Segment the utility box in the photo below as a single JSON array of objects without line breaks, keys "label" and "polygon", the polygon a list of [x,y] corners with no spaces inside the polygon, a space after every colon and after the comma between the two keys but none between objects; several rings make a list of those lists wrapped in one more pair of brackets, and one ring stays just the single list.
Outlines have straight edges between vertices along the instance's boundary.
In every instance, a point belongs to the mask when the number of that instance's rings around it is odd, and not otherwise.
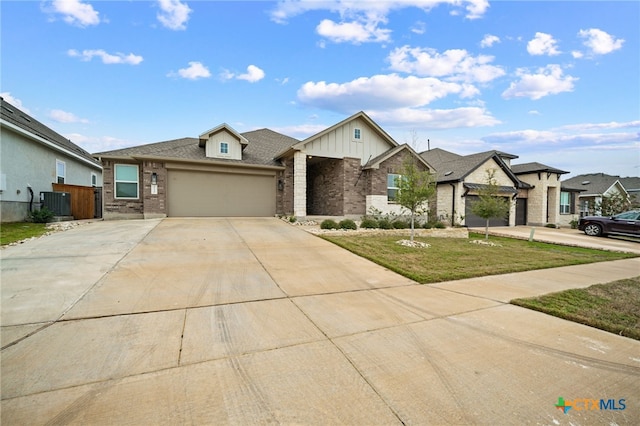
[{"label": "utility box", "polygon": [[45,207],[54,212],[55,216],[71,216],[71,194],[67,192],[40,192],[40,196],[41,206]]}]

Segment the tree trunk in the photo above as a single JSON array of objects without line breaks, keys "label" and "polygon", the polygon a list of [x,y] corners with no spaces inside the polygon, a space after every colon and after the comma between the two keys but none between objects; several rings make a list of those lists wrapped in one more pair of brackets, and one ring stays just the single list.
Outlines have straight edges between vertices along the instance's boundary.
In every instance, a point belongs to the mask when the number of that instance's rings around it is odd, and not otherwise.
[{"label": "tree trunk", "polygon": [[489,219],[486,219],[485,234],[485,240],[488,240],[488,233],[489,223]]},{"label": "tree trunk", "polygon": [[414,214],[412,211],[411,218],[411,226],[410,241],[413,242],[414,240]]}]

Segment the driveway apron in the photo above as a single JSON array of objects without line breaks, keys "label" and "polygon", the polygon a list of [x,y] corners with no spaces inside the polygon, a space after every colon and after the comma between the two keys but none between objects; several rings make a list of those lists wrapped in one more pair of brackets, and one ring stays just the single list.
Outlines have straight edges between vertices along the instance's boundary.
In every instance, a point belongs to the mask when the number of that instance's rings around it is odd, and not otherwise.
[{"label": "driveway apron", "polygon": [[[511,296],[579,286],[598,279],[598,265],[589,265],[422,286],[275,218],[174,218],[161,221],[97,222],[2,251],[2,424],[405,424],[630,424],[640,416],[640,342],[506,304]],[[566,413],[555,406],[561,396],[567,401],[596,400],[626,400],[625,409],[583,409],[579,402]],[[602,264],[605,273],[625,277],[639,274],[637,258],[615,264]]]}]

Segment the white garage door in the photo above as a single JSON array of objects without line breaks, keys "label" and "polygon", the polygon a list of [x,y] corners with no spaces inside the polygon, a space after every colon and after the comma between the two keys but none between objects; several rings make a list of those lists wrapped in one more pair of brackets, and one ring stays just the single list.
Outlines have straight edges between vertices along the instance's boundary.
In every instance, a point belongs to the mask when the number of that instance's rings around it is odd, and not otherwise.
[{"label": "white garage door", "polygon": [[168,215],[174,217],[182,217],[193,216],[200,217],[223,216],[274,216],[276,208],[276,182],[275,171],[272,175],[256,174],[246,174],[177,170],[169,170],[167,191]]}]

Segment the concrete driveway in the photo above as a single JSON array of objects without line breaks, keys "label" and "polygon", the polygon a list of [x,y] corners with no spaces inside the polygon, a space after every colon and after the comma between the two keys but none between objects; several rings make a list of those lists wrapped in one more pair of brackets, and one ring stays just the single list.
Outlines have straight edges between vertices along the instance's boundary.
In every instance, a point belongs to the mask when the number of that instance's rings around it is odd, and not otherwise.
[{"label": "concrete driveway", "polygon": [[[640,416],[640,342],[506,304],[512,298],[639,275],[640,261],[636,259],[458,281],[427,286],[417,284],[277,219],[167,219],[160,221],[99,222],[2,250],[2,297],[1,410],[3,424],[225,424],[633,424]],[[614,401],[617,409],[624,398],[625,409],[596,410],[583,399]],[[566,414],[555,407],[559,397],[576,403]]]}]

